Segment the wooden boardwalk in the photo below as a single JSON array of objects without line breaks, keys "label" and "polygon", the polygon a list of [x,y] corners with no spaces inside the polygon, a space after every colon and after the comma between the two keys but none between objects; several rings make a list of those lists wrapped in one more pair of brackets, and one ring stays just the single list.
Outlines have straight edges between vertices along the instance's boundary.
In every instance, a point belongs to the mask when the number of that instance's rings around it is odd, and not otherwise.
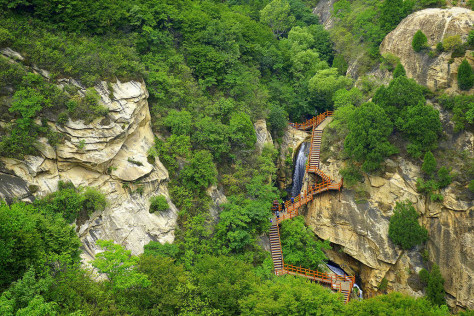
[{"label": "wooden boardwalk", "polygon": [[293,202],[289,201],[285,201],[285,211],[282,211],[279,205],[280,216],[274,220],[270,230],[270,242],[271,254],[274,265],[274,270],[276,275],[282,275],[286,274],[304,277],[313,282],[317,282],[323,285],[329,286],[333,290],[342,293],[345,304],[349,301],[351,292],[355,281],[354,276],[340,276],[333,273],[324,273],[317,271],[291,265],[285,264],[282,252],[278,225],[283,221],[295,217],[299,215],[299,209],[313,200],[316,195],[331,190],[341,190],[343,184],[343,180],[337,183],[319,169],[320,154],[322,131],[332,119],[332,112],[328,111],[303,123],[291,123],[290,126],[300,130],[306,131],[312,129],[311,145],[307,164],[306,171],[316,174],[321,177],[322,181],[313,185],[293,199]]}]

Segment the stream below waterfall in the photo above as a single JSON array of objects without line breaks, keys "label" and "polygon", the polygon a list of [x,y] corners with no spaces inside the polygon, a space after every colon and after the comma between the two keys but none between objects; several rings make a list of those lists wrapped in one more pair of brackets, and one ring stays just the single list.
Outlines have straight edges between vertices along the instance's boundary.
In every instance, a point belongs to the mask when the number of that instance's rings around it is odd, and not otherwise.
[{"label": "stream below waterfall", "polygon": [[[349,275],[338,265],[332,262],[329,262],[325,264],[327,266],[329,270],[338,275],[345,276]],[[358,284],[354,284],[354,287],[358,289],[358,291],[359,299],[363,299],[363,292],[359,285]]]}]

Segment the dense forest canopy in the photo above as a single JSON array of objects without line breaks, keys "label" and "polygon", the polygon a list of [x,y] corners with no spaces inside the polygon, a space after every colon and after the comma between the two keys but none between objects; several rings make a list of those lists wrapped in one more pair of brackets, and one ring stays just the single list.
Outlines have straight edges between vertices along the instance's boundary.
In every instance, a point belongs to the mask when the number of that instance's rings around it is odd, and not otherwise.
[{"label": "dense forest canopy", "polygon": [[[258,245],[259,236],[269,232],[272,200],[286,197],[275,185],[278,149],[267,143],[260,152],[255,149],[256,138],[253,123],[258,119],[266,119],[277,144],[289,121],[301,121],[327,110],[336,110],[333,126],[345,141],[344,154],[351,159],[343,174],[348,181],[357,182],[363,172],[375,172],[386,157],[399,152],[406,153],[414,159],[429,161],[442,132],[438,111],[425,102],[434,96],[407,76],[399,63],[390,85],[378,87],[366,80],[355,88],[353,79],[345,76],[349,60],[362,52],[362,72],[386,60],[379,55],[378,47],[385,35],[413,10],[442,4],[435,1],[337,1],[333,12],[340,22],[330,31],[325,30],[311,10],[318,1],[308,0],[200,0],[118,0],[90,1],[0,0],[0,48],[10,48],[23,56],[14,62],[0,57],[0,119],[9,123],[0,126],[0,156],[18,158],[37,154],[35,143],[39,137],[46,137],[53,147],[62,142],[62,135],[51,130],[47,122],[63,125],[69,120],[83,119],[87,123],[106,117],[109,110],[102,105],[93,86],[100,81],[144,80],[147,86],[154,133],[161,135],[149,151],[149,160],[159,158],[170,173],[169,191],[173,202],[180,211],[174,244],[149,243],[140,257],[109,241],[97,242],[104,250],[91,264],[104,275],[103,281],[94,281],[94,274],[80,266],[80,242],[71,223],[107,206],[106,196],[91,188],[77,187],[68,182],[60,183],[59,190],[32,203],[0,203],[0,314],[7,315],[356,315],[378,314],[448,315],[440,273],[435,267],[429,276],[430,300],[415,299],[396,293],[347,305],[325,288],[288,277],[275,278],[270,255]],[[331,248],[329,242],[317,240],[300,217],[283,224],[281,230],[283,252],[289,263],[317,268],[328,259],[323,251]],[[472,96],[438,96],[439,102],[455,113],[456,129],[472,129]],[[439,200],[435,191],[451,182],[450,170],[434,166],[419,181],[419,191]],[[421,231],[421,236],[400,236],[397,227],[404,224],[403,219],[395,218],[391,238],[407,249],[426,240],[426,233],[417,224],[415,210],[404,204],[408,209],[412,225]],[[221,184],[228,199],[215,223],[209,213],[210,198],[205,189],[214,184]],[[169,207],[164,197],[158,196],[151,201],[150,212],[161,213]],[[74,85],[57,85],[61,78],[75,78],[88,90],[82,96]],[[48,76],[38,75],[38,69],[48,70]],[[472,169],[465,176],[472,177]]]}]

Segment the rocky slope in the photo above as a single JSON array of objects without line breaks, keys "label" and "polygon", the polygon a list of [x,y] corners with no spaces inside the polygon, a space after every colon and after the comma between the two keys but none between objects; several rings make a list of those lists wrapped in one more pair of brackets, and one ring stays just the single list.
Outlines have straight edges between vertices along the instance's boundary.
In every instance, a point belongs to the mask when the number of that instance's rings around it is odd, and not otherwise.
[{"label": "rocky slope", "polygon": [[431,50],[435,50],[436,45],[448,36],[460,35],[464,43],[467,39],[468,33],[473,28],[474,22],[474,11],[468,9],[457,7],[446,9],[441,9],[435,8],[418,11],[405,18],[397,27],[397,28],[388,34],[380,45],[380,50],[381,54],[390,53],[399,57],[401,63],[405,68],[408,77],[413,78],[419,83],[424,85],[432,90],[445,89],[449,93],[458,92],[457,81],[457,70],[462,60],[466,58],[473,67],[474,65],[474,58],[471,50],[467,50],[463,56],[452,58],[451,51],[442,53],[435,57],[430,57],[425,49],[418,53],[413,50],[411,43],[414,35],[418,30],[422,30],[426,36]]},{"label": "rocky slope", "polygon": [[[51,127],[65,136],[65,142],[54,148],[47,144],[46,139],[40,139],[38,146],[41,156],[28,156],[23,161],[15,159],[0,157],[0,198],[10,199],[15,198],[32,200],[32,192],[36,196],[43,196],[56,190],[59,180],[70,181],[76,186],[92,186],[106,194],[108,205],[103,212],[92,214],[90,218],[77,224],[77,231],[83,243],[84,251],[83,258],[92,258],[96,252],[95,240],[100,239],[111,239],[131,250],[135,254],[143,253],[143,246],[152,240],[171,243],[174,239],[174,229],[177,217],[177,209],[170,201],[167,188],[168,172],[159,160],[147,161],[147,151],[155,143],[150,123],[150,115],[147,101],[148,93],[143,82],[134,81],[122,83],[117,80],[116,84],[103,82],[95,87],[100,96],[102,104],[109,108],[109,115],[103,119],[98,119],[87,125],[82,121],[69,121],[62,127],[50,122]],[[149,197],[160,194],[167,197],[170,209],[161,214],[149,214]],[[61,81],[74,84],[84,92],[84,87],[72,79]]]},{"label": "rocky slope", "polygon": [[[474,308],[474,242],[474,206],[471,195],[459,183],[454,182],[441,192],[444,196],[444,200],[441,204],[432,202],[416,192],[416,178],[421,176],[420,166],[399,156],[385,161],[383,171],[376,175],[365,175],[364,181],[354,187],[344,187],[341,193],[324,193],[309,204],[305,214],[306,222],[320,238],[330,240],[333,245],[333,250],[327,253],[330,259],[344,267],[348,273],[359,275],[365,296],[370,297],[386,291],[377,289],[384,278],[388,281],[387,291],[399,291],[415,296],[423,296],[423,291],[416,273],[428,265],[422,258],[423,248],[418,247],[410,251],[404,251],[392,243],[388,237],[388,225],[396,201],[410,200],[421,214],[420,222],[428,229],[430,238],[426,248],[429,260],[439,265],[446,281],[445,288],[448,294],[448,302],[451,307]],[[443,150],[465,151],[473,159],[474,135],[466,132],[455,136],[447,135],[447,141],[441,145]],[[334,144],[328,160],[322,163],[321,169],[332,178],[339,182],[339,171],[345,163],[336,159],[339,146]],[[445,128],[450,129],[446,125],[449,120],[448,114],[442,113]],[[306,185],[316,179],[311,176],[306,178]],[[455,167],[454,172],[462,172]]]}]

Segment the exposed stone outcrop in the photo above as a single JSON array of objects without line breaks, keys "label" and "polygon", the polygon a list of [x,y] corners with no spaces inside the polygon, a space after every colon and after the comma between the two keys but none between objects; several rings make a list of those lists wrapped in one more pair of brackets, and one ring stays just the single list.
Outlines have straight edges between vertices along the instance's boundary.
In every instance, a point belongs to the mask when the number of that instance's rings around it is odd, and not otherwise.
[{"label": "exposed stone outcrop", "polygon": [[260,154],[265,144],[273,144],[273,141],[270,133],[267,128],[267,125],[265,120],[257,120],[254,124],[254,128],[256,133],[257,138],[256,147]]},{"label": "exposed stone outcrop", "polygon": [[332,16],[333,6],[336,1],[337,0],[322,0],[318,2],[316,6],[313,10],[313,14],[315,14],[318,16],[320,24],[324,25],[324,27],[326,30],[330,29],[334,27],[334,17]]},{"label": "exposed stone outcrop", "polygon": [[[385,160],[383,171],[376,175],[365,175],[364,181],[353,188],[344,187],[341,193],[326,193],[319,196],[307,207],[306,222],[320,238],[330,240],[339,251],[328,252],[330,259],[344,266],[348,272],[357,274],[361,277],[364,294],[367,298],[382,292],[378,288],[384,277],[388,282],[388,291],[398,291],[415,296],[424,295],[417,274],[421,268],[427,267],[421,257],[420,247],[410,251],[404,251],[392,243],[388,237],[388,225],[396,201],[410,200],[421,214],[420,223],[428,229],[430,239],[427,246],[430,261],[439,265],[446,281],[445,288],[448,294],[448,302],[451,307],[474,308],[474,233],[474,208],[471,194],[465,194],[466,188],[459,190],[460,184],[455,182],[441,191],[445,200],[441,203],[432,202],[416,192],[416,178],[422,176],[419,166],[401,157]],[[344,163],[330,158],[320,166],[324,173],[338,181],[340,176],[338,172]],[[450,150],[460,150],[473,147],[471,143],[455,142],[451,143]],[[470,133],[465,132],[466,136],[457,136],[465,140],[470,140]],[[471,149],[470,153],[471,159],[473,154]]]},{"label": "exposed stone outcrop", "polygon": [[474,58],[470,50],[466,51],[465,56],[453,58],[451,58],[451,52],[444,52],[435,57],[429,57],[427,51],[415,52],[412,47],[412,40],[414,35],[418,30],[422,30],[427,37],[430,48],[434,50],[438,42],[442,42],[442,40],[448,36],[459,35],[465,43],[470,30],[474,27],[474,11],[468,9],[457,7],[447,9],[441,9],[435,8],[418,11],[405,18],[397,27],[397,28],[388,34],[380,45],[380,50],[381,54],[390,53],[399,57],[401,63],[405,69],[408,77],[413,78],[419,83],[426,86],[432,90],[445,89],[449,93],[458,91],[457,82],[457,70],[462,60],[466,58],[470,64],[474,66]]},{"label": "exposed stone outcrop", "polygon": [[[168,172],[157,157],[149,161],[147,152],[154,143],[154,136],[151,129],[150,116],[147,100],[148,94],[144,82],[133,81],[122,83],[117,80],[116,84],[103,82],[95,87],[101,98],[101,103],[110,110],[106,118],[94,120],[91,124],[86,124],[82,121],[68,121],[63,127],[49,121],[50,128],[65,135],[65,142],[54,148],[49,145],[45,139],[40,139],[36,145],[40,152],[41,156],[29,156],[23,161],[15,159],[0,157],[6,169],[10,174],[0,173],[1,180],[0,194],[4,196],[24,198],[28,197],[28,186],[35,188],[37,196],[43,196],[58,189],[58,180],[70,181],[76,186],[91,186],[97,188],[106,195],[108,205],[104,211],[92,214],[89,219],[77,223],[77,230],[84,247],[84,258],[92,258],[96,252],[95,240],[100,239],[111,239],[131,250],[134,255],[143,252],[143,246],[152,240],[163,242],[172,242],[174,238],[174,229],[177,217],[177,210],[170,200],[167,188]],[[169,210],[159,214],[149,212],[149,197],[162,194],[166,197],[170,206]],[[83,88],[75,81],[62,79],[61,83],[67,82],[78,86],[84,92]]]}]

